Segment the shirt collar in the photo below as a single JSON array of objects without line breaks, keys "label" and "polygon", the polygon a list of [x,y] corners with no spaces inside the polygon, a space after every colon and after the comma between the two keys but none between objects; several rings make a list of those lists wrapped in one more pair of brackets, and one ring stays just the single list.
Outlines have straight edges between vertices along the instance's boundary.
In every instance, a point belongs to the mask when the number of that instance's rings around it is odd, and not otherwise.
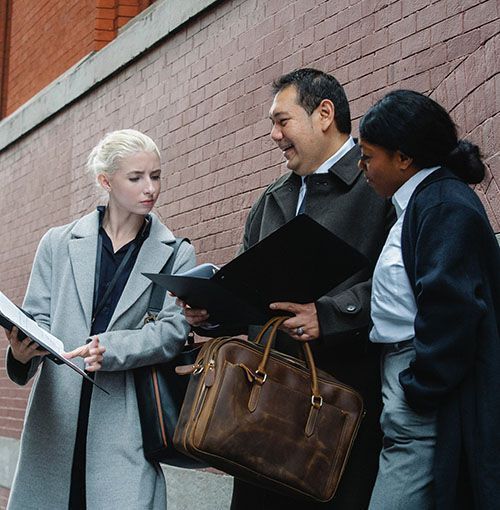
[{"label": "shirt collar", "polygon": [[322,164],[320,166],[314,173],[317,174],[323,173],[327,173],[332,166],[336,163],[350,150],[356,145],[352,136],[349,136],[348,140],[341,146],[339,150],[335,153],[327,160]]},{"label": "shirt collar", "polygon": [[439,168],[439,165],[434,167],[428,168],[420,170],[407,181],[396,191],[391,199],[396,211],[397,217],[400,218],[407,206],[410,199],[418,185],[429,175]]}]

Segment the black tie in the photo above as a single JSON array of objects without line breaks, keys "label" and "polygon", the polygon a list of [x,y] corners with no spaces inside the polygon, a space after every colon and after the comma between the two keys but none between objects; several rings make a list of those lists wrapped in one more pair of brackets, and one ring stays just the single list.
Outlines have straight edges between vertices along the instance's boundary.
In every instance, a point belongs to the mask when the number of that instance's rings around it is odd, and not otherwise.
[{"label": "black tie", "polygon": [[301,203],[298,210],[297,215],[305,212],[306,201],[308,192],[308,180],[309,176],[305,176],[304,179],[304,183],[306,187],[305,193],[304,195]]}]

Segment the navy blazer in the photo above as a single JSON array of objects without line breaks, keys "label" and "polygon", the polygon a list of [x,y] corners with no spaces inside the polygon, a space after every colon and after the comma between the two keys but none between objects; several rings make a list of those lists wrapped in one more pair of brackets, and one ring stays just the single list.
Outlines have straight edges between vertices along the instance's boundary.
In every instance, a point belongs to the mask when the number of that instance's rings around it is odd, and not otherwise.
[{"label": "navy blazer", "polygon": [[425,179],[417,188],[408,204],[402,230],[402,250],[405,267],[415,295],[417,310],[415,322],[415,360],[399,376],[409,405],[419,412],[437,411],[438,423],[435,464],[436,510],[484,509],[498,508],[500,497],[500,249],[482,204],[472,189],[447,169],[441,168]]}]

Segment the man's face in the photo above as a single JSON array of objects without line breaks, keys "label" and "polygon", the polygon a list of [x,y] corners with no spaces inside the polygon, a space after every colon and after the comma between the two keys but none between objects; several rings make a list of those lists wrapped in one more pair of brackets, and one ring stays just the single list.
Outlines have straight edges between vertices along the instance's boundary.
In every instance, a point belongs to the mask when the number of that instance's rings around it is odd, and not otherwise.
[{"label": "man's face", "polygon": [[287,167],[297,174],[303,176],[314,172],[331,154],[327,154],[328,148],[324,146],[326,142],[325,135],[321,128],[321,119],[317,108],[310,116],[306,111],[297,101],[297,91],[294,85],[285,88],[276,94],[269,113],[272,124],[271,137],[281,150],[287,162]]}]

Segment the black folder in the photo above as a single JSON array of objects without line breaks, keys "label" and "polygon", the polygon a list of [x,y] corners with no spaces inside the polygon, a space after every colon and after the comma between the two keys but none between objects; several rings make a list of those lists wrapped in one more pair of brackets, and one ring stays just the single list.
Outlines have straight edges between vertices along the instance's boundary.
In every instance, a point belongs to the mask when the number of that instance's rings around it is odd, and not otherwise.
[{"label": "black folder", "polygon": [[262,324],[277,313],[269,309],[269,303],[280,301],[307,303],[315,301],[367,265],[367,258],[323,226],[305,214],[300,214],[222,267],[209,278],[196,276],[197,269],[174,275],[147,273],[142,273],[157,284],[167,289],[194,308],[204,308],[210,313],[210,323]]}]

